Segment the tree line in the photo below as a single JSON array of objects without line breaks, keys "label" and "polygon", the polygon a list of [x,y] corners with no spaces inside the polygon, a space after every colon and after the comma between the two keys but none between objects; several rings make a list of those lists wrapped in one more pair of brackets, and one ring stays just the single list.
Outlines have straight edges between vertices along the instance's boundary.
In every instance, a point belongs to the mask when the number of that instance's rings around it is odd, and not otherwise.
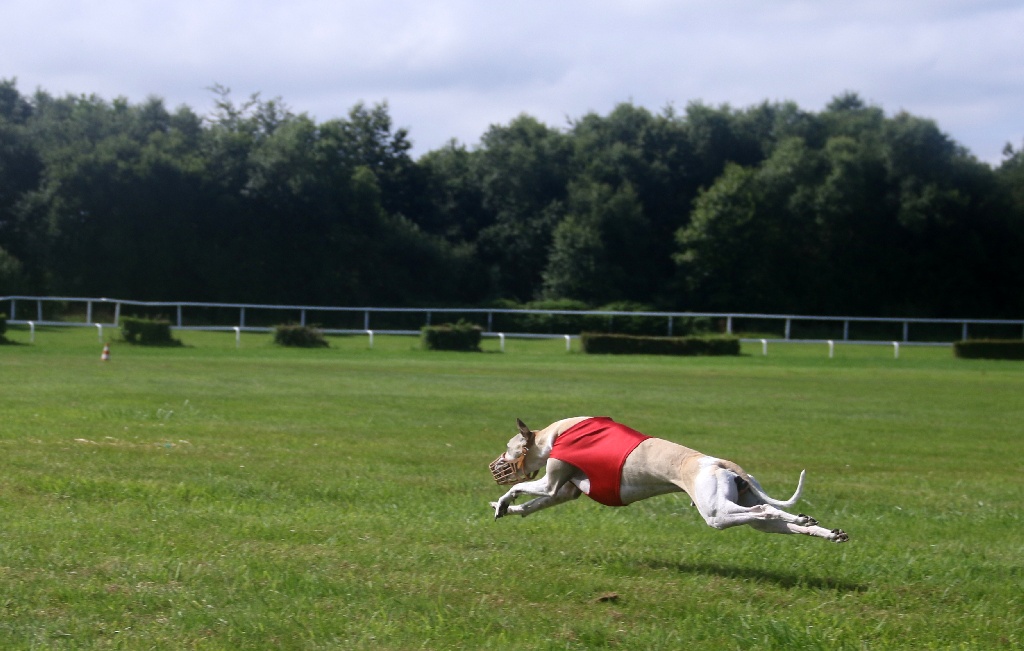
[{"label": "tree line", "polygon": [[0,80],[0,295],[17,293],[164,300],[393,306],[517,304],[544,301],[573,306],[642,305],[651,309],[929,317],[1021,317],[1024,296],[1024,153],[1008,145],[998,168],[979,161],[926,118],[886,112],[847,92],[818,112],[805,111],[792,102],[768,102],[742,109],[694,103],[657,112],[625,102],[606,115],[589,113],[556,129],[526,114],[486,130],[472,148],[454,141],[413,159],[409,132],[394,127],[386,104],[355,104],[344,117],[320,122],[258,95],[236,102],[224,87],[212,88],[212,109],[204,116],[186,105],[170,111],[156,96],[137,104],[91,96],[23,95],[13,80]]}]

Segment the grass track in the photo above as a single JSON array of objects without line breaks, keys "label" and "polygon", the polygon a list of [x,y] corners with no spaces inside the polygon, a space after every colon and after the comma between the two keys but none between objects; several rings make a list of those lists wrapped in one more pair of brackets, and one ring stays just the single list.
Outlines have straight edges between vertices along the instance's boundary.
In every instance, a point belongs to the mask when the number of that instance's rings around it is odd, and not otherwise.
[{"label": "grass track", "polygon": [[[7,338],[22,344],[0,347],[0,648],[315,649],[680,649],[698,645],[712,649],[1019,648],[1024,644],[1022,509],[1024,502],[1024,364],[954,360],[947,348],[905,348],[838,346],[833,360],[823,345],[776,345],[762,358],[759,345],[735,360],[566,355],[563,341],[508,341],[505,355],[488,339],[483,354],[426,353],[401,337],[339,337],[328,350],[296,351],[272,347],[269,335],[244,335],[237,350],[233,334],[181,332],[186,348],[140,349],[112,342],[113,360],[101,364],[96,330],[38,330],[31,346],[27,331],[12,327]],[[769,536],[746,529],[709,530],[682,496],[665,496],[616,510],[583,500],[526,518],[492,522],[486,502],[500,494],[485,468],[504,446],[517,416],[537,428],[563,416],[607,414],[640,430],[739,461],[775,496],[789,496],[801,467],[809,470],[802,510],[853,536],[846,546],[793,536]]]}]

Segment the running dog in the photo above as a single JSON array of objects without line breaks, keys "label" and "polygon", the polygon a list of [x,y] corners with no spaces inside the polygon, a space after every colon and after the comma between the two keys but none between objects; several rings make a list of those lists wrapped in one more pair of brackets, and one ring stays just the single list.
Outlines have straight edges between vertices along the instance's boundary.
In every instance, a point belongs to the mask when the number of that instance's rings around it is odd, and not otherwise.
[{"label": "running dog", "polygon": [[[508,443],[506,451],[489,465],[491,472],[498,485],[513,485],[497,502],[491,502],[495,519],[508,515],[526,515],[578,498],[582,493],[607,506],[622,506],[661,494],[685,492],[709,526],[719,530],[746,524],[765,533],[804,534],[839,543],[849,541],[844,530],[822,528],[815,519],[803,514],[795,515],[782,510],[794,506],[802,493],[805,471],[801,472],[796,491],[788,501],[775,500],[766,494],[755,478],[731,461],[715,458],[666,440],[649,437],[605,417],[577,417],[558,421],[536,432],[517,419],[518,432]],[[520,495],[539,496],[521,505],[513,504]],[[543,478],[534,479],[542,467],[546,470]]]}]

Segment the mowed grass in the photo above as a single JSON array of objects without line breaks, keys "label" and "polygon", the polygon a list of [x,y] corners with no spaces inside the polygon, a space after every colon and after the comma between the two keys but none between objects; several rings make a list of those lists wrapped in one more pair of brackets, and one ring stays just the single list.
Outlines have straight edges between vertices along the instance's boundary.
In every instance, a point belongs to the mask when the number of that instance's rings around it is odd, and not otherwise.
[{"label": "mowed grass", "polygon": [[[838,346],[833,360],[824,345],[773,345],[763,358],[758,343],[733,359],[598,357],[565,352],[564,341],[508,341],[504,354],[488,339],[481,354],[429,353],[402,337],[337,337],[327,351],[274,348],[268,335],[244,335],[237,350],[233,334],[183,332],[183,348],[143,349],[112,342],[112,360],[102,363],[95,329],[39,330],[30,346],[28,331],[12,327],[0,358],[0,649],[767,649],[1019,649],[1024,642],[1022,508],[1024,504],[1024,364],[954,360],[948,348],[906,348]],[[741,463],[776,497],[788,498],[803,467],[809,478],[799,510],[852,535],[844,546],[806,537],[765,535],[744,527],[718,532],[707,527],[683,495],[664,496],[615,510],[584,499],[530,516],[494,522],[487,502],[502,494],[486,470],[522,418],[535,429],[572,415],[609,415],[638,429]]]}]

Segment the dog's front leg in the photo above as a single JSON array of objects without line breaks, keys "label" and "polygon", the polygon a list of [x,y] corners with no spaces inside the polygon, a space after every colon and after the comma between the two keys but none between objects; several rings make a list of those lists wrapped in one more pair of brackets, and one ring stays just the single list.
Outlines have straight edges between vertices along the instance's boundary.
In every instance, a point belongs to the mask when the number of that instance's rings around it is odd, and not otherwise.
[{"label": "dog's front leg", "polygon": [[[499,519],[508,513],[514,501],[522,494],[536,495],[542,498],[553,499],[570,479],[575,470],[572,466],[557,460],[549,460],[546,467],[545,476],[537,480],[519,483],[511,487],[498,501],[490,503],[494,510],[494,518]],[[566,500],[562,499],[553,503],[559,503]],[[512,512],[520,512],[520,508]],[[548,506],[553,504],[544,504]]]},{"label": "dog's front leg", "polygon": [[506,515],[510,507],[520,494],[541,495],[545,495],[549,494],[548,485],[550,479],[546,476],[533,481],[522,482],[513,486],[496,502],[490,502],[495,512],[494,518],[497,519]]},{"label": "dog's front leg", "polygon": [[578,498],[583,492],[574,484],[570,482],[565,484],[552,496],[542,496],[529,501],[521,505],[510,505],[507,510],[506,515],[519,515],[524,517],[542,509],[548,508]]}]

